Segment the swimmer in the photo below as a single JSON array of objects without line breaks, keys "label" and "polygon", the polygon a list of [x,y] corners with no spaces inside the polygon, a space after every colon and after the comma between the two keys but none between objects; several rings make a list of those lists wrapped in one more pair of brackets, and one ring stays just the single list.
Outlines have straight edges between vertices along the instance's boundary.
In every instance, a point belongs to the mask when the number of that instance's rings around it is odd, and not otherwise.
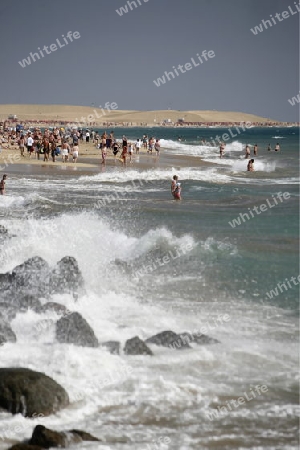
[{"label": "swimmer", "polygon": [[220,148],[220,159],[224,156],[225,146],[226,144],[225,143],[221,143]]},{"label": "swimmer", "polygon": [[251,159],[248,163],[247,167],[247,171],[254,171],[254,165],[253,167],[254,161],[254,159]]},{"label": "swimmer", "polygon": [[7,174],[3,175],[2,180],[0,182],[0,195],[5,195],[5,182],[7,178],[7,175],[5,175]]}]

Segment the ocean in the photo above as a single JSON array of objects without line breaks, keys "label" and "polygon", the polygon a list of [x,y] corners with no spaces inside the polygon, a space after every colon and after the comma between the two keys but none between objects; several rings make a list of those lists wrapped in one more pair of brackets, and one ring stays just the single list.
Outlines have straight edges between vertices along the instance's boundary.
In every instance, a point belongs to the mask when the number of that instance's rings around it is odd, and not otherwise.
[{"label": "ocean", "polygon": [[[161,157],[141,156],[126,168],[109,164],[92,172],[42,171],[7,167],[7,195],[0,198],[0,223],[9,231],[10,239],[0,240],[0,273],[5,273],[32,256],[41,256],[52,266],[64,256],[75,256],[85,281],[86,293],[76,301],[71,295],[54,295],[51,299],[81,313],[92,327],[99,341],[118,340],[123,346],[126,340],[135,336],[145,339],[161,331],[204,333],[217,340],[219,344],[197,345],[192,342],[191,349],[180,351],[165,347],[151,346],[154,356],[111,355],[102,348],[84,348],[55,342],[55,320],[40,332],[37,324],[50,317],[49,313],[40,315],[30,310],[17,316],[12,323],[18,343],[0,346],[0,367],[25,367],[46,373],[66,389],[72,402],[69,407],[49,417],[32,420],[0,412],[0,450],[7,449],[12,441],[29,438],[35,425],[39,423],[56,430],[83,429],[102,439],[103,443],[82,443],[80,449],[145,450],[247,450],[298,450],[299,399],[299,130],[295,128],[253,128],[246,130],[227,143],[224,159],[219,160],[219,148],[200,143],[201,139],[208,141],[228,131],[215,128],[154,128],[150,129],[133,128],[114,130],[118,139],[125,133],[130,140],[149,134],[161,139]],[[247,144],[259,146],[254,165],[256,172],[247,172],[243,146]],[[178,174],[182,189],[182,201],[174,201],[169,190],[173,174]],[[273,151],[278,141],[281,147],[280,153]],[[269,142],[273,150],[268,152]]]}]

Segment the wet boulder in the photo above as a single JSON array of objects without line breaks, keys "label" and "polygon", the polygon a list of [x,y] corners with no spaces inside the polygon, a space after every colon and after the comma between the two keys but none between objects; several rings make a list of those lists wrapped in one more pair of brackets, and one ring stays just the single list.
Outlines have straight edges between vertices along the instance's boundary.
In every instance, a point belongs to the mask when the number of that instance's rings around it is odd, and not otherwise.
[{"label": "wet boulder", "polygon": [[15,299],[13,303],[17,308],[19,312],[25,312],[29,310],[32,310],[36,312],[41,306],[41,303],[35,296],[26,294],[28,295],[26,295],[15,298]]},{"label": "wet boulder", "polygon": [[56,431],[49,429],[42,425],[37,425],[33,431],[32,437],[29,442],[30,445],[37,445],[43,448],[48,449],[51,447],[66,447],[67,441],[67,437],[65,433]]},{"label": "wet boulder", "polygon": [[84,282],[83,277],[80,270],[77,262],[75,258],[67,256],[63,258],[58,262],[56,266],[52,271],[50,275],[50,294],[72,293],[76,297],[84,293]]},{"label": "wet boulder", "polygon": [[133,338],[126,341],[124,349],[124,353],[127,355],[153,355],[153,353],[150,348],[146,345],[144,341],[142,340],[137,336]]},{"label": "wet boulder", "polygon": [[2,225],[0,225],[0,235],[6,235],[8,234],[8,230]]},{"label": "wet boulder", "polygon": [[24,417],[32,417],[40,414],[47,416],[60,410],[69,404],[69,398],[67,393],[62,386],[61,386],[52,379],[43,373],[24,368],[0,368],[0,407],[13,414],[21,413]]},{"label": "wet boulder", "polygon": [[8,323],[6,323],[0,316],[0,345],[2,345],[9,342],[11,343],[15,343],[17,339],[15,334]]},{"label": "wet boulder", "polygon": [[84,431],[83,430],[73,429],[74,430],[70,430],[69,432],[75,435],[77,435],[84,441],[99,441],[101,440],[91,434]]},{"label": "wet boulder", "polygon": [[31,295],[48,296],[49,286],[48,288],[50,268],[47,262],[42,258],[37,256],[31,258],[27,260],[19,266],[15,267],[11,273],[12,277],[12,287],[15,292],[20,292]]},{"label": "wet boulder", "polygon": [[99,439],[84,431],[80,430],[72,430],[65,432],[60,432],[49,429],[41,425],[37,425],[34,430],[31,438],[29,442],[30,445],[37,445],[43,448],[48,449],[54,447],[61,447],[65,448],[72,444],[79,443],[83,441],[100,441]]},{"label": "wet boulder", "polygon": [[8,230],[2,225],[0,225],[0,245],[2,245],[9,236]]},{"label": "wet boulder", "polygon": [[3,298],[6,290],[7,291],[10,290],[13,280],[14,276],[10,273],[5,273],[7,274],[0,274],[0,298]]},{"label": "wet boulder", "polygon": [[69,311],[65,306],[60,304],[61,303],[53,302],[48,302],[43,305],[38,306],[40,307],[35,308],[35,312],[39,314],[41,314],[49,312],[53,312],[57,314],[58,315],[65,315],[69,313]]},{"label": "wet boulder", "polygon": [[120,342],[116,341],[109,341],[101,343],[101,347],[103,347],[108,350],[111,354],[114,354],[119,355],[120,353]]},{"label": "wet boulder", "polygon": [[15,295],[17,296],[9,295],[4,302],[0,302],[0,312],[6,317],[9,322],[16,317],[17,313],[21,312],[23,313],[29,310],[37,311],[37,309],[41,307],[41,303],[38,299],[33,296],[25,294],[20,293]]},{"label": "wet boulder", "polygon": [[97,339],[93,330],[84,318],[77,312],[72,312],[71,314],[64,316],[57,321],[56,326],[56,337],[59,343],[67,343],[85,347],[99,347],[99,343]]},{"label": "wet boulder", "polygon": [[172,331],[164,331],[162,332],[157,334],[149,338],[144,341],[148,344],[154,344],[158,346],[169,347],[175,349],[186,349],[191,348],[189,344],[183,340],[181,336],[179,334],[175,333]]},{"label": "wet boulder", "polygon": [[4,320],[5,320],[8,322],[10,322],[15,318],[18,311],[18,309],[14,306],[9,303],[5,302],[0,302],[0,313]]},{"label": "wet boulder", "polygon": [[220,343],[221,342],[216,339],[212,338],[211,337],[201,333],[192,333],[184,332],[179,334],[182,339],[182,341],[189,343],[194,343],[198,345],[203,345]]}]

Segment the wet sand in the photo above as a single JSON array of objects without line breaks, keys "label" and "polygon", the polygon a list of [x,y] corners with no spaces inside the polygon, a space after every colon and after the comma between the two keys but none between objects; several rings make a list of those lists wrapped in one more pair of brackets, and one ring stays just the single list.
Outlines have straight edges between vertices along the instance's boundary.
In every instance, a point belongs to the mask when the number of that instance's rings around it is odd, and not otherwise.
[{"label": "wet sand", "polygon": [[165,153],[163,148],[158,156],[155,154],[148,154],[145,149],[140,150],[139,156],[134,153],[131,164],[128,157],[126,166],[125,168],[119,157],[115,158],[111,151],[109,151],[107,157],[105,166],[102,163],[101,150],[97,149],[93,143],[85,143],[80,146],[78,162],[73,164],[71,154],[70,156],[70,162],[64,163],[59,155],[54,163],[50,157],[49,161],[43,161],[43,155],[40,155],[40,160],[34,158],[36,156],[29,157],[26,150],[24,157],[21,157],[18,147],[13,147],[9,149],[2,149],[0,156],[0,173],[15,174],[19,175],[22,174],[27,176],[34,175],[44,175],[51,176],[52,174],[65,176],[84,175],[91,175],[108,170],[117,170],[121,169],[132,170],[148,170],[152,168],[172,168],[179,169],[183,167],[195,167],[208,165],[199,158],[187,155],[173,155]]}]

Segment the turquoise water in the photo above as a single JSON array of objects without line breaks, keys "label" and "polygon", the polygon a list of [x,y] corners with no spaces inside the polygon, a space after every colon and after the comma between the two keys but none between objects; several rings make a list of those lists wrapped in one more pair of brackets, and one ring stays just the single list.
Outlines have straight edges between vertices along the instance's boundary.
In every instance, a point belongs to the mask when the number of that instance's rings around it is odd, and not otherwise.
[{"label": "turquoise water", "polygon": [[[83,428],[107,439],[107,447],[116,450],[143,449],[161,437],[168,437],[174,450],[242,449],[287,450],[298,448],[299,390],[298,323],[299,289],[290,279],[299,275],[299,183],[298,179],[299,129],[250,129],[227,145],[224,160],[220,161],[218,148],[198,144],[201,138],[207,139],[227,131],[216,129],[155,129],[131,129],[114,131],[118,139],[125,133],[131,140],[152,133],[161,140],[162,152],[160,159],[148,155],[124,169],[109,163],[105,169],[75,177],[72,173],[45,170],[44,174],[21,174],[8,167],[8,195],[0,199],[0,223],[8,228],[12,238],[1,245],[0,272],[5,272],[31,256],[40,255],[52,265],[66,254],[76,257],[85,280],[88,293],[76,303],[66,295],[54,299],[80,312],[92,326],[99,340],[125,340],[136,335],[145,338],[161,330],[194,331],[206,326],[206,333],[220,341],[217,345],[195,346],[189,351],[177,352],[167,348],[153,348],[154,358],[113,356],[100,349],[84,349],[58,345],[52,331],[42,336],[34,335],[32,328],[41,318],[32,312],[18,315],[12,324],[19,341],[8,349],[0,347],[0,365],[28,366],[51,375],[66,388],[73,400],[80,394],[82,401],[72,403],[72,408],[40,422],[59,429]],[[212,420],[210,415],[231,400],[250,392],[256,385],[267,385],[267,392]],[[258,143],[259,153],[255,160],[255,173],[247,172],[243,146]],[[100,383],[102,374],[119,374],[121,364],[129,365],[131,369],[127,376],[107,387]],[[182,184],[182,202],[175,202],[170,195],[170,181],[176,172]],[[268,143],[280,142],[281,152],[266,152]],[[250,216],[233,228],[229,223],[246,213]],[[267,205],[262,214],[248,213],[263,204]],[[3,413],[4,425],[0,425],[0,433],[12,419]],[[152,164],[148,167],[141,165],[145,159]],[[281,203],[278,192],[287,195]],[[225,314],[230,320],[217,322]],[[0,450],[8,448],[0,439]],[[287,288],[279,287],[284,281]]]}]

